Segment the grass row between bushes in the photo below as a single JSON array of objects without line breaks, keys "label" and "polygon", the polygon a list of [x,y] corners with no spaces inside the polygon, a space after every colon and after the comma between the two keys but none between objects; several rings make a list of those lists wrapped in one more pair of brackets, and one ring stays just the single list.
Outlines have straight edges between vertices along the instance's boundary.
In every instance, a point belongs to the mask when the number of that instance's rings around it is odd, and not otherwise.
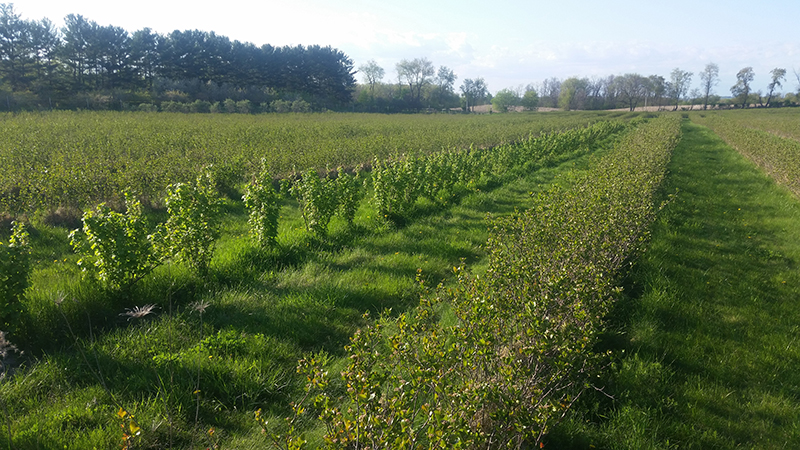
[{"label": "grass row between bushes", "polygon": [[666,207],[654,225],[651,244],[628,280],[625,298],[612,313],[615,333],[606,341],[620,357],[610,375],[604,378],[607,392],[613,399],[600,395],[586,401],[575,415],[552,435],[549,444],[557,448],[668,449],[797,448],[800,444],[800,305],[800,202],[727,145],[708,128],[686,122],[683,140],[676,149],[664,192],[678,194]]}]

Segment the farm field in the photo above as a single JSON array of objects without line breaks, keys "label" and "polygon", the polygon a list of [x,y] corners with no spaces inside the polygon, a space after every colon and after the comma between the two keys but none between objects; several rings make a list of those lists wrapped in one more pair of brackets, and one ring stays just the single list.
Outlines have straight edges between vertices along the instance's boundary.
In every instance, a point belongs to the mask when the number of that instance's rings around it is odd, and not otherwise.
[{"label": "farm field", "polygon": [[[248,214],[240,199],[222,198],[223,219],[214,257],[204,276],[177,262],[163,265],[127,289],[83,278],[65,226],[36,223],[29,229],[32,245],[30,286],[21,298],[23,309],[12,321],[5,315],[5,325],[14,328],[7,337],[34,358],[3,379],[0,394],[6,420],[2,438],[12,440],[14,448],[61,447],[85,448],[118,446],[125,432],[135,447],[182,447],[213,446],[212,436],[227,444],[261,447],[266,443],[252,414],[258,409],[277,417],[287,416],[289,402],[302,386],[294,369],[303,354],[324,352],[334,361],[344,357],[343,347],[356,329],[372,321],[361,317],[366,310],[377,316],[390,308],[395,315],[420,302],[417,277],[433,284],[453,278],[452,269],[462,261],[480,268],[487,234],[486,213],[508,214],[553,177],[554,167],[586,164],[587,155],[606,145],[600,136],[577,130],[524,144],[468,153],[474,158],[481,156],[480,179],[432,192],[442,197],[422,198],[397,223],[380,219],[374,200],[365,198],[356,209],[352,227],[341,217],[334,217],[323,237],[308,231],[298,200],[291,196],[282,197],[276,246],[262,248],[249,237]],[[153,222],[163,221],[168,212],[160,208],[147,214]],[[597,121],[592,117],[565,120],[560,127]],[[527,171],[506,167],[525,155]],[[602,135],[622,131],[613,125],[598,129]],[[386,174],[392,165],[388,159],[381,166]],[[418,165],[421,159],[398,159]],[[144,315],[148,305],[156,305],[151,314]]]},{"label": "farm field", "polygon": [[[60,176],[33,182],[35,169],[3,186],[5,214],[28,217],[33,271],[8,337],[28,354],[9,353],[0,384],[0,442],[16,448],[291,448],[310,447],[467,445],[560,448],[679,448],[790,447],[799,440],[795,337],[800,295],[799,201],[793,194],[793,112],[729,112],[658,117],[616,113],[488,116],[480,118],[441,117],[338,115],[289,117],[272,124],[295,138],[290,151],[268,152],[281,137],[255,136],[266,118],[226,118],[205,144],[199,136],[215,127],[165,114],[182,133],[159,132],[167,149],[153,167],[141,157],[159,144],[132,145],[159,125],[148,115],[71,115],[6,117],[7,137],[61,126],[60,138],[38,140],[38,157],[26,160],[20,139],[6,146],[2,167],[60,167]],[[174,254],[127,285],[83,277],[66,226],[49,220],[56,208],[88,209],[107,199],[120,211],[123,189],[147,199],[144,218],[167,228],[175,209],[162,197],[178,191],[168,183],[191,183],[206,164],[222,222],[209,265],[192,266],[190,257]],[[272,175],[291,175],[295,188],[281,184],[274,242],[260,246],[250,235],[253,220],[241,198],[262,168]],[[88,169],[92,148],[109,148],[91,182],[68,188],[67,180],[78,179],[65,162],[77,159]],[[326,197],[338,180],[360,187],[351,217],[341,207],[345,194]],[[326,167],[366,165],[372,171],[314,182]],[[142,182],[146,170],[174,160],[178,168]],[[87,129],[86,118],[103,130],[87,137],[68,129]],[[758,129],[744,137],[728,131],[746,122]],[[58,141],[56,157],[42,150]],[[332,198],[341,205],[325,219]]]},{"label": "farm field", "polygon": [[334,114],[235,115],[119,113],[111,112],[51,112],[0,116],[0,213],[29,213],[33,210],[50,210],[92,207],[100,201],[119,199],[120,191],[129,190],[148,200],[158,201],[168,183],[192,181],[203,166],[213,165],[214,179],[225,189],[233,189],[255,173],[264,162],[272,175],[283,176],[295,170],[336,168],[370,164],[375,156],[385,158],[395,154],[428,153],[444,150],[491,147],[520,140],[543,133],[571,128],[604,118],[625,117],[623,113],[595,113],[499,116]]}]

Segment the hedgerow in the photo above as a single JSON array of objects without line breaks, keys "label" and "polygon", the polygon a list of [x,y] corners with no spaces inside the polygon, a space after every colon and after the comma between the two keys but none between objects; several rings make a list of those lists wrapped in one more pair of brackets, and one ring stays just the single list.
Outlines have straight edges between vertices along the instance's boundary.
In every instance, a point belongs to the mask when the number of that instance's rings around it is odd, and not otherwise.
[{"label": "hedgerow", "polygon": [[[642,125],[624,139],[585,176],[568,188],[555,187],[534,197],[532,209],[493,221],[491,236],[487,244],[491,262],[485,276],[470,276],[462,266],[455,269],[459,277],[455,287],[430,290],[422,297],[419,307],[394,319],[386,317],[354,334],[348,347],[349,362],[338,378],[330,375],[321,356],[304,359],[297,368],[308,380],[305,397],[293,404],[294,416],[287,419],[290,428],[282,430],[260,421],[279,448],[301,448],[306,444],[296,424],[308,414],[318,417],[326,426],[324,438],[326,448],[527,448],[538,445],[552,425],[564,416],[608,359],[594,350],[607,312],[618,290],[617,281],[644,241],[658,206],[654,198],[681,132],[678,118],[662,118]],[[455,319],[442,322],[442,312],[447,310]]]},{"label": "hedgerow", "polygon": [[[693,120],[710,128],[731,146],[762,169],[779,183],[784,185],[800,197],[800,143],[797,139],[797,118],[790,116],[775,116],[764,118],[754,123],[750,123],[744,120],[751,116],[742,117],[729,115],[711,114],[705,116],[695,116]],[[773,130],[777,130],[782,135],[776,135]],[[784,132],[791,137],[783,137]]]},{"label": "hedgerow", "polygon": [[406,148],[428,155],[445,149],[486,148],[523,140],[527,137],[582,126],[602,118],[604,113],[498,116],[435,115],[431,116],[392,116],[359,114],[275,115],[211,115],[167,113],[160,114],[105,112],[61,112],[27,113],[0,116],[0,212],[14,215],[69,207],[86,210],[101,202],[118,201],[121,192],[136,192],[143,202],[162,198],[167,185],[191,182],[203,167],[213,164],[223,183],[243,184],[262,169],[264,158],[268,170],[275,176],[286,176],[295,166],[304,171],[312,167],[320,171],[328,165],[352,167],[369,162],[374,155],[384,159]]}]

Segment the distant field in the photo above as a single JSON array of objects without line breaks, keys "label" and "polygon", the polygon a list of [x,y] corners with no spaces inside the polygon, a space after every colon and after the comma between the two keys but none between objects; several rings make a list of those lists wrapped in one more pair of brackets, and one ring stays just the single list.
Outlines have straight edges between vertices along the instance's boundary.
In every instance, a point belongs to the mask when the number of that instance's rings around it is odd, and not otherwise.
[{"label": "distant field", "polygon": [[397,153],[430,153],[445,149],[494,146],[553,131],[581,126],[605,118],[622,116],[618,113],[479,115],[392,115],[360,114],[212,115],[205,114],[89,112],[51,112],[0,116],[0,213],[18,214],[61,207],[90,207],[102,200],[116,199],[123,190],[133,191],[146,198],[157,199],[168,184],[193,179],[202,166],[213,165],[219,184],[231,186],[243,182],[259,168],[262,158],[273,175],[284,175],[293,170],[368,164],[375,155],[382,158]]}]

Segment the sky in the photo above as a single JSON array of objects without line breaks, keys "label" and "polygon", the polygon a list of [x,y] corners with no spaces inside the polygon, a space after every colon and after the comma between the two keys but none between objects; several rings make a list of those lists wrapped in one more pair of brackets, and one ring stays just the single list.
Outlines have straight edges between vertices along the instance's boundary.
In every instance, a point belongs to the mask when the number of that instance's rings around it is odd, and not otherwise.
[{"label": "sky", "polygon": [[115,25],[132,32],[146,27],[163,34],[176,30],[199,29],[258,45],[329,45],[342,51],[352,59],[356,68],[372,59],[385,69],[384,83],[397,81],[395,66],[402,59],[427,58],[437,67],[448,66],[458,77],[456,87],[466,78],[484,77],[491,92],[536,83],[551,77],[602,77],[632,73],[668,77],[674,68],[693,72],[693,87],[700,87],[699,74],[709,62],[719,65],[721,82],[715,88],[716,95],[729,96],[739,70],[750,65],[755,71],[754,89],[766,91],[772,68],[788,69],[782,92],[796,92],[799,84],[794,71],[800,72],[800,33],[796,24],[800,13],[799,0],[666,0],[491,0],[413,0],[391,1],[349,0],[240,0],[210,1],[136,0],[124,3],[105,0],[15,0],[15,11],[25,19],[49,18],[60,28],[67,13],[79,14],[102,25]]}]

